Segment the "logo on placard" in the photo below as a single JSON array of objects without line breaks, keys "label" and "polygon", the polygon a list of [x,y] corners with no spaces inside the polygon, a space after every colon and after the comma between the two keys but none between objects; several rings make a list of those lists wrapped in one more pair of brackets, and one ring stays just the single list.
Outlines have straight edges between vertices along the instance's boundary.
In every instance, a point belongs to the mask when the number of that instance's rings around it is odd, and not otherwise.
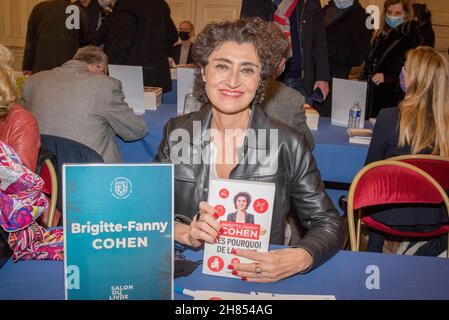
[{"label": "logo on placard", "polygon": [[112,181],[110,188],[111,193],[115,198],[120,199],[125,199],[129,197],[133,190],[133,188],[132,184],[130,180],[124,177],[118,177]]}]

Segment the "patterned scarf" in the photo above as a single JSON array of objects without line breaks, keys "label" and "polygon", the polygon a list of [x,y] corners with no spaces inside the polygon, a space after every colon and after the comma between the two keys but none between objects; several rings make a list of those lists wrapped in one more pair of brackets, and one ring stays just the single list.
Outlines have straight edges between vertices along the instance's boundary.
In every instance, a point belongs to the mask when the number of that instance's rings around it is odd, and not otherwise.
[{"label": "patterned scarf", "polygon": [[[287,58],[291,58],[293,54],[291,40],[290,23],[290,19],[289,19],[293,12],[299,0],[282,0],[277,7],[277,9],[273,17],[274,22],[280,29],[289,41],[289,49]],[[280,0],[273,0],[273,3],[276,4]]]},{"label": "patterned scarf", "polygon": [[63,260],[63,236],[62,229],[46,230],[35,222],[44,213],[48,206],[48,200],[41,191],[44,185],[44,181],[37,175],[24,166],[20,159],[8,145],[0,141],[0,227],[9,233],[8,241],[13,253],[13,261],[34,259],[39,260]]}]

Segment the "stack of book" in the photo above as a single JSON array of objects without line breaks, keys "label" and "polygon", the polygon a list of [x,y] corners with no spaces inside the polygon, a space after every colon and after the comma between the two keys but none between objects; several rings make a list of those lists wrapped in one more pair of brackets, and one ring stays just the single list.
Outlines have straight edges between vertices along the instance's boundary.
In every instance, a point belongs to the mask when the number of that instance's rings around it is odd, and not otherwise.
[{"label": "stack of book", "polygon": [[162,101],[162,88],[158,87],[144,87],[144,97],[145,109],[150,110],[157,110],[157,108],[161,105]]},{"label": "stack of book", "polygon": [[372,129],[349,128],[348,128],[347,131],[349,139],[349,143],[353,143],[360,144],[369,145],[371,140],[372,134],[373,133]]},{"label": "stack of book", "polygon": [[319,113],[312,107],[309,104],[305,104],[304,107],[306,118],[306,123],[310,130],[318,130],[319,117]]}]

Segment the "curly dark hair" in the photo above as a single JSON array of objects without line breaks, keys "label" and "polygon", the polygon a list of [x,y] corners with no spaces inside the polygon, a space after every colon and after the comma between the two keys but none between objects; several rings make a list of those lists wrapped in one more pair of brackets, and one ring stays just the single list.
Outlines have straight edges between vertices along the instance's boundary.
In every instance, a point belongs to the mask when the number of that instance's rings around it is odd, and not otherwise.
[{"label": "curly dark hair", "polygon": [[247,205],[245,209],[248,208],[252,200],[252,198],[250,194],[246,192],[239,192],[234,196],[233,200],[235,208],[237,209],[237,205],[236,203],[238,198],[241,197],[245,197],[247,201]]},{"label": "curly dark hair", "polygon": [[209,56],[224,43],[230,41],[240,44],[247,43],[253,45],[260,59],[262,65],[261,70],[261,83],[256,93],[253,103],[259,104],[263,101],[268,81],[275,73],[278,66],[282,58],[285,57],[289,45],[287,40],[278,27],[275,26],[273,22],[266,22],[258,17],[241,19],[236,21],[230,21],[208,24],[198,36],[193,45],[192,52],[192,56],[195,63],[198,68],[195,71],[195,79],[194,94],[196,99],[204,106],[210,107],[210,102],[207,96],[202,76],[201,69],[205,67],[208,63]]}]

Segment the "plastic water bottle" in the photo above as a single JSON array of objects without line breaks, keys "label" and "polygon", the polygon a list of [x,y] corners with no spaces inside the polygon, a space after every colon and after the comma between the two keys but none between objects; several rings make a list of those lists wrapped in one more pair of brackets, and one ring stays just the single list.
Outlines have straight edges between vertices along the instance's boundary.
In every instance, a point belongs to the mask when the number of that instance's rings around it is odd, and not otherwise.
[{"label": "plastic water bottle", "polygon": [[360,127],[361,115],[361,108],[359,104],[359,102],[354,102],[354,103],[350,109],[349,114],[348,128],[358,128]]},{"label": "plastic water bottle", "polygon": [[186,95],[185,94],[184,107],[184,111],[183,113],[185,114],[197,111],[197,103],[195,98],[194,97],[193,93],[193,89],[189,89]]}]

